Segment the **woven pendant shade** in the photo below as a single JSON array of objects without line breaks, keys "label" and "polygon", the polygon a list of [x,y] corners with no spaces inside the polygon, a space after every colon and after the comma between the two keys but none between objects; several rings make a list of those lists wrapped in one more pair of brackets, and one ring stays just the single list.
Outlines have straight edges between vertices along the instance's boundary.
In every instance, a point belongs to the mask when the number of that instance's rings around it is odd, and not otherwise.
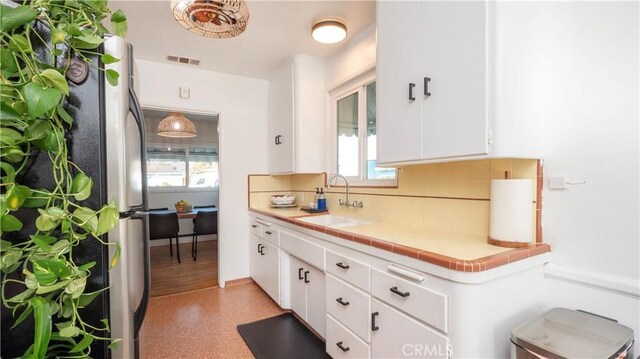
[{"label": "woven pendant shade", "polygon": [[196,135],[196,129],[194,124],[181,113],[172,112],[159,123],[157,130],[157,134],[161,136],[168,137],[178,137],[176,138],[195,137]]},{"label": "woven pendant shade", "polygon": [[190,31],[206,37],[211,37],[220,39],[236,37],[245,31],[249,18],[249,10],[245,1],[241,0],[171,0],[171,8],[175,20],[182,26]]}]

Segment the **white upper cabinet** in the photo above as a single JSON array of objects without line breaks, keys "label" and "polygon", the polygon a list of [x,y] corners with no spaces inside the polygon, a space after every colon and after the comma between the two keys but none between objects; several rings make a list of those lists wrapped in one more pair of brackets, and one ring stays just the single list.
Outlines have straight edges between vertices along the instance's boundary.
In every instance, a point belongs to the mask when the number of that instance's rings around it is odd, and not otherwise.
[{"label": "white upper cabinet", "polygon": [[268,120],[269,136],[269,170],[270,174],[295,173],[314,173],[324,171],[324,128],[325,118],[324,59],[303,55],[296,55],[284,66],[273,75],[269,82],[269,116]]},{"label": "white upper cabinet", "polygon": [[269,111],[268,119],[269,123],[269,168],[271,173],[278,173],[293,172],[294,160],[294,95],[293,91],[294,81],[294,71],[293,64],[286,66],[276,73],[269,83],[269,101],[268,105]]},{"label": "white upper cabinet", "polygon": [[423,77],[420,86],[423,92],[417,97],[422,100],[423,114],[422,123],[423,147],[422,158],[442,158],[456,156],[481,155],[487,153],[486,88],[486,3],[481,1],[477,2],[452,2],[428,1],[421,2],[422,44],[421,48],[423,61],[422,68]]},{"label": "white upper cabinet", "polygon": [[379,1],[377,11],[378,140],[378,163],[389,165],[404,163],[438,161],[450,159],[500,157],[540,158],[542,154],[539,120],[535,92],[541,89],[535,59],[540,57],[536,49],[539,30],[534,26],[523,26],[534,16],[526,6],[514,6],[508,3],[477,1],[419,1],[395,2]]},{"label": "white upper cabinet", "polygon": [[416,86],[422,71],[421,51],[420,47],[421,29],[420,1],[406,2],[399,6],[393,1],[378,1],[377,6],[377,89],[377,113],[378,163],[390,163],[411,160],[420,160],[422,153],[422,107],[409,97],[421,98],[419,92],[420,88]]}]

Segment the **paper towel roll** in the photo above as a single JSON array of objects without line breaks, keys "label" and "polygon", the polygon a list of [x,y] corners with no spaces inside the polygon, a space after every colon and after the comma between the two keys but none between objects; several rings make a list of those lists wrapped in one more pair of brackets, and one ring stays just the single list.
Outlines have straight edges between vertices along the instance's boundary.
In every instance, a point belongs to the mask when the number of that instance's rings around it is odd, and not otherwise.
[{"label": "paper towel roll", "polygon": [[520,247],[525,246],[533,241],[533,233],[532,229],[533,223],[532,203],[533,181],[528,179],[504,179],[504,180],[491,180],[490,209],[490,226],[489,243],[509,247]]}]

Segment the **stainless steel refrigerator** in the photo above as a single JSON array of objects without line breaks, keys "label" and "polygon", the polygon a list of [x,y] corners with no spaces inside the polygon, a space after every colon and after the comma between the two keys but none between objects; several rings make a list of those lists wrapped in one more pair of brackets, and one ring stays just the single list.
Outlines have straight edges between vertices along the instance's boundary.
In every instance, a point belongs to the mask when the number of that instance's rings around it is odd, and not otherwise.
[{"label": "stainless steel refrigerator", "polygon": [[[118,86],[109,85],[104,76],[104,72],[93,66],[75,68],[71,71],[87,72],[86,79],[70,83],[70,93],[63,107],[74,117],[74,125],[67,135],[70,159],[82,168],[94,181],[93,194],[82,204],[95,209],[114,199],[118,205],[121,218],[115,228],[102,239],[111,242],[119,241],[122,249],[119,261],[114,268],[108,269],[114,251],[94,240],[86,240],[73,252],[76,263],[97,262],[88,280],[87,293],[108,287],[108,291],[101,293],[83,312],[88,323],[98,326],[102,318],[108,318],[111,326],[111,337],[123,339],[117,348],[111,351],[105,341],[94,341],[92,345],[92,358],[130,358],[139,357],[139,336],[147,306],[150,279],[149,266],[149,246],[147,214],[146,161],[146,148],[144,118],[134,91],[134,67],[131,47],[121,38],[113,36],[107,38],[100,50],[122,60],[104,67],[115,69],[120,74]],[[33,342],[33,323],[29,321],[24,322],[14,329],[10,329],[14,321],[11,311],[2,306],[2,333],[0,358],[20,357]],[[41,187],[50,188],[53,184],[49,175],[51,165],[46,153],[36,153],[26,169],[20,174],[22,182],[33,188]],[[17,243],[35,232],[35,220],[38,212],[20,209],[15,215],[25,224],[21,232],[12,232],[10,240]],[[97,54],[91,59],[96,65],[100,62]],[[39,55],[46,57],[47,51],[41,51]],[[45,36],[49,29],[40,29]],[[9,291],[8,296],[15,295]]]},{"label": "stainless steel refrigerator", "polygon": [[[144,120],[134,89],[134,65],[131,46],[118,37],[111,37],[104,43],[104,52],[122,60],[106,67],[116,70],[121,76],[117,86],[105,84],[104,88],[107,190],[108,198],[116,200],[121,217],[115,228],[107,234],[110,242],[118,241],[122,249],[118,264],[109,271],[109,296],[112,337],[123,339],[112,354],[114,358],[124,358],[139,357],[140,353],[139,336],[146,311],[148,299],[150,280],[148,214],[148,207],[146,163],[146,138]],[[114,255],[112,246],[110,256]]]}]

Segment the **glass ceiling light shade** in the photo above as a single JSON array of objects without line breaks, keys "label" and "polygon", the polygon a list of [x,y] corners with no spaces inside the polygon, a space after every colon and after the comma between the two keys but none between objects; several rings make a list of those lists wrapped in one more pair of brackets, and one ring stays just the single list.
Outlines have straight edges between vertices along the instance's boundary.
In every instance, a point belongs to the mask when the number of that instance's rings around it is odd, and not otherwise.
[{"label": "glass ceiling light shade", "polygon": [[337,43],[342,41],[346,38],[347,34],[347,29],[346,24],[342,21],[338,19],[324,19],[316,22],[312,27],[312,37],[315,41],[326,44],[330,44]]},{"label": "glass ceiling light shade", "polygon": [[190,31],[206,37],[210,37],[222,39],[235,37],[243,33],[246,29],[249,18],[249,10],[245,1],[240,0],[171,0],[171,7],[174,17],[179,24]]},{"label": "glass ceiling light shade", "polygon": [[157,134],[161,136],[168,137],[175,137],[180,138],[195,137],[197,133],[196,134],[196,129],[194,124],[181,113],[172,112],[159,123],[157,130]]}]

